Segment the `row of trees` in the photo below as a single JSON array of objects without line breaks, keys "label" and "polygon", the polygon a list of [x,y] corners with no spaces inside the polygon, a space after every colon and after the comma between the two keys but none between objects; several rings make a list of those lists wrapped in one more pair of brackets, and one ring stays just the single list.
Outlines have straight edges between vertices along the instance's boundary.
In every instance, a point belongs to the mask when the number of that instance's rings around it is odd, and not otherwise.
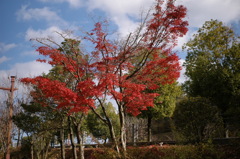
[{"label": "row of trees", "polygon": [[[92,52],[84,52],[81,46],[81,41],[67,38],[62,34],[64,41],[58,44],[48,39],[36,39],[44,45],[36,50],[47,59],[39,59],[40,62],[47,62],[53,66],[49,73],[33,78],[25,78],[20,81],[32,86],[31,95],[31,101],[22,105],[23,111],[15,115],[14,120],[15,124],[24,131],[27,136],[22,144],[30,145],[32,158],[38,156],[37,158],[46,158],[50,143],[56,138],[61,147],[61,158],[65,158],[65,146],[64,142],[68,133],[74,158],[78,158],[77,147],[79,148],[79,157],[84,159],[84,151],[83,142],[85,133],[112,143],[119,157],[126,158],[126,115],[147,118],[148,136],[148,141],[151,141],[151,120],[166,117],[173,117],[174,129],[177,133],[176,138],[180,137],[188,141],[198,142],[214,137],[223,135],[223,129],[230,131],[236,135],[239,131],[240,93],[240,65],[239,54],[240,46],[239,39],[230,27],[224,26],[222,22],[215,20],[207,21],[184,47],[188,54],[185,63],[187,80],[183,86],[183,92],[176,82],[180,69],[178,56],[171,51],[176,44],[176,40],[187,32],[187,23],[184,19],[186,12],[186,8],[182,6],[175,6],[173,0],[169,0],[164,5],[162,0],[157,0],[154,12],[151,17],[151,11],[141,22],[138,29],[134,33],[130,33],[125,39],[117,40],[108,39],[107,22],[97,23],[91,32],[87,32],[82,41],[86,40],[94,45]],[[75,143],[74,137],[76,137],[78,143]]]},{"label": "row of trees", "polygon": [[206,22],[198,31],[182,48],[187,51],[187,56],[184,65],[186,68],[186,76],[188,80],[184,83],[183,88],[187,96],[179,102],[173,115],[175,124],[178,135],[184,138],[188,141],[202,141],[216,136],[220,137],[225,135],[227,137],[239,137],[240,133],[240,127],[239,123],[240,119],[240,53],[240,40],[236,33],[228,26],[226,26],[221,22],[217,20],[211,20]]},{"label": "row of trees", "polygon": [[230,135],[235,136],[239,135],[240,107],[240,39],[234,31],[229,26],[225,26],[222,22],[216,20],[212,20],[206,22],[190,40],[185,44],[183,48],[187,51],[187,55],[185,64],[186,70],[186,75],[188,78],[184,85],[184,89],[188,96],[193,97],[200,97],[207,98],[210,102],[211,109],[215,106],[219,111],[220,115],[223,121],[226,133],[226,137]]},{"label": "row of trees", "polygon": [[[52,40],[45,41],[41,39],[42,46],[37,49],[40,54],[47,57],[46,59],[39,59],[38,62],[46,62],[52,65],[53,67],[49,74],[40,76],[33,78],[25,78],[20,81],[26,84],[30,84],[34,87],[31,95],[33,99],[31,105],[25,106],[25,110],[29,107],[35,109],[39,105],[48,110],[54,112],[54,115],[44,116],[40,113],[40,116],[29,116],[36,120],[42,120],[41,125],[34,125],[25,129],[31,128],[33,132],[45,126],[54,128],[59,125],[49,121],[58,121],[63,128],[63,121],[67,120],[73,151],[74,158],[77,158],[76,149],[73,139],[73,133],[75,132],[77,137],[79,146],[80,158],[84,158],[82,141],[83,131],[83,120],[87,115],[89,111],[95,114],[108,128],[111,140],[118,155],[126,158],[126,123],[125,118],[128,113],[134,116],[140,115],[141,111],[154,106],[154,99],[159,95],[157,90],[163,85],[175,83],[180,74],[180,67],[177,55],[171,51],[176,44],[177,38],[186,34],[188,24],[184,19],[186,12],[186,8],[182,6],[176,6],[173,0],[167,0],[165,4],[163,0],[156,0],[154,11],[149,11],[146,16],[142,18],[136,31],[129,34],[126,38],[119,40],[108,39],[107,22],[96,23],[94,29],[86,34],[82,39],[92,43],[94,47],[91,52],[84,52],[80,47],[81,41],[65,38],[61,45],[51,41]],[[111,111],[106,110],[109,108],[107,102],[110,97],[113,100],[116,107],[119,122],[119,126],[114,126],[115,116],[111,116]],[[20,126],[22,120],[15,120],[21,122],[16,124]],[[47,42],[52,42],[57,48]],[[40,140],[49,140],[45,137]],[[120,152],[119,144],[122,147]],[[44,132],[49,133],[50,130]]]}]

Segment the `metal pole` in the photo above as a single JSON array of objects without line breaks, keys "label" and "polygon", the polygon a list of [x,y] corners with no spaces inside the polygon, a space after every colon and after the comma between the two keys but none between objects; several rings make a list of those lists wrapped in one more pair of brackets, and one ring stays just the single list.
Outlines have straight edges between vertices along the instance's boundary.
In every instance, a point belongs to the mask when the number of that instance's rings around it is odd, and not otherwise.
[{"label": "metal pole", "polygon": [[13,108],[13,103],[14,91],[18,89],[14,88],[15,80],[15,76],[11,76],[11,87],[9,88],[4,88],[0,87],[0,89],[4,90],[8,90],[10,91],[9,112],[8,126],[7,133],[7,146],[6,155],[6,159],[10,159],[10,155],[11,139],[12,124]]}]

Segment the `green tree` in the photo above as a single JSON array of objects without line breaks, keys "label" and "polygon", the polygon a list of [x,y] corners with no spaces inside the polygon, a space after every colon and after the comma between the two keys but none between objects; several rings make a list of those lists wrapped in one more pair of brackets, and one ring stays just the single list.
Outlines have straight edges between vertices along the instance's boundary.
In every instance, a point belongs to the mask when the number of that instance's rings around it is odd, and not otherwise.
[{"label": "green tree", "polygon": [[57,115],[54,115],[58,113],[59,112],[53,112],[51,107],[42,107],[40,104],[36,103],[32,103],[28,104],[23,104],[21,105],[24,111],[21,112],[17,114],[13,117],[13,121],[17,126],[19,128],[24,131],[25,134],[27,134],[28,140],[31,146],[31,154],[32,158],[44,159],[48,157],[47,156],[49,148],[50,143],[54,135],[59,128],[60,130],[60,125],[59,120]]},{"label": "green tree", "polygon": [[[85,118],[85,114],[81,112],[68,113],[69,109],[65,107],[57,110],[62,113],[62,122],[66,121],[67,123],[71,141],[73,153],[74,158],[77,158],[77,152],[76,150],[77,146],[75,142],[74,141],[74,135],[76,135],[77,139],[77,143],[79,146],[79,154],[80,158],[84,158],[83,137],[83,125]],[[88,60],[88,56],[83,54],[81,51],[80,47],[80,43],[81,41],[75,39],[65,38],[64,37],[64,41],[59,45],[58,46],[58,50],[66,54],[66,60],[73,59],[79,64],[84,62]],[[55,80],[65,83],[68,89],[75,90],[77,86],[79,81],[76,80],[69,70],[64,69],[63,65],[56,64],[49,72],[48,74],[42,76],[48,78],[48,79]],[[81,80],[91,75],[87,74],[83,76]],[[64,130],[59,130],[63,132],[59,133],[64,135]],[[52,102],[56,104],[59,101],[54,101]]]},{"label": "green tree", "polygon": [[226,125],[232,123],[235,121],[239,121],[240,107],[240,43],[239,38],[230,27],[226,26],[221,22],[216,20],[212,20],[206,22],[191,39],[185,44],[184,48],[187,52],[186,63],[185,61],[186,71],[186,75],[189,79],[185,84],[185,89],[190,96],[200,96],[208,98],[212,100],[216,106],[220,108],[224,116]]},{"label": "green tree", "polygon": [[[40,119],[44,119],[44,123],[40,120],[40,123],[45,124],[46,130],[42,129],[41,126],[37,126],[37,133],[39,128],[41,132],[48,130],[55,130],[53,135],[57,134],[61,147],[61,158],[65,159],[65,154],[64,137],[67,131],[69,132],[71,141],[72,148],[72,152],[75,159],[77,158],[77,145],[79,145],[79,154],[80,158],[84,158],[83,141],[83,131],[82,126],[84,119],[84,113],[80,112],[77,113],[73,112],[69,112],[70,108],[66,108],[65,106],[58,108],[59,101],[55,100],[52,98],[48,98],[44,92],[36,87],[35,86],[31,94],[34,104],[32,109],[41,109],[34,112],[29,113],[26,111],[18,115],[17,117],[24,119],[25,118],[29,118],[36,117],[36,119]],[[61,82],[68,88],[72,90],[76,89],[78,82],[69,71],[64,69],[61,65],[57,64],[53,64],[53,68],[49,72],[48,74],[43,74],[42,77]],[[79,63],[81,63],[83,58],[87,58],[88,57],[81,54],[80,45],[80,41],[72,39],[65,38],[63,42],[58,45],[58,51],[65,52],[66,56],[66,61],[73,58]],[[45,119],[49,115],[53,117],[56,121],[55,120],[49,121]],[[43,44],[45,44],[45,41],[41,39],[40,40],[36,39],[38,41]],[[23,127],[24,126],[28,127],[23,119]],[[76,136],[77,140],[77,144],[75,142],[74,137]],[[44,61],[39,59],[40,63]],[[53,125],[49,125],[48,123],[53,123]],[[57,123],[54,125],[54,121]],[[83,78],[87,76],[86,74]],[[36,132],[32,134],[37,134]],[[54,89],[54,85],[52,89]],[[39,122],[35,123],[39,124]]]},{"label": "green tree", "polygon": [[148,122],[148,140],[150,143],[151,139],[151,135],[152,119],[162,119],[166,117],[171,117],[175,109],[177,98],[181,96],[182,94],[182,89],[180,85],[176,82],[172,84],[167,84],[160,87],[160,88],[154,91],[161,95],[157,97],[154,102],[154,107],[148,107],[148,109],[141,112],[143,113],[139,115],[141,116],[139,117],[146,118],[147,118]]},{"label": "green tree", "polygon": [[173,115],[173,119],[176,132],[180,134],[183,137],[182,140],[193,142],[200,142],[215,136],[221,134],[222,120],[220,113],[217,107],[213,105],[212,104],[207,98],[197,97],[189,97],[191,98],[187,98],[183,99],[178,103]]},{"label": "green tree", "polygon": [[[92,112],[90,112],[86,118],[87,127],[89,132],[92,133],[93,136],[98,139],[103,139],[105,142],[106,144],[107,139],[111,141],[111,135],[109,130],[108,125],[101,120],[98,120],[98,118],[96,114]],[[116,136],[120,135],[119,134],[116,130],[118,130],[120,126],[119,123],[119,119],[115,109],[112,104],[112,103],[108,102],[110,103],[105,104],[106,112],[108,115],[112,120],[113,125],[115,130],[116,132]],[[96,112],[102,116],[104,116],[104,114],[100,106],[96,110]]]}]

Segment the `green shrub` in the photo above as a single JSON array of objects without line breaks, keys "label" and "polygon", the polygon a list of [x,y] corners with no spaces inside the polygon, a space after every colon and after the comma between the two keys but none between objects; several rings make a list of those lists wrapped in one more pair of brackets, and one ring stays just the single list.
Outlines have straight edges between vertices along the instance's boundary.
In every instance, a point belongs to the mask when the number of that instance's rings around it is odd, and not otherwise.
[{"label": "green shrub", "polygon": [[205,141],[214,137],[221,137],[223,128],[223,123],[222,118],[219,111],[217,107],[213,105],[212,104],[207,98],[197,97],[189,97],[191,98],[186,98],[181,100],[177,105],[173,115],[174,127],[175,135],[176,133],[178,138],[176,138],[176,139],[188,142],[192,142],[193,143]]},{"label": "green shrub", "polygon": [[[165,145],[163,146],[155,145],[140,147],[127,147],[127,159],[239,159],[240,153],[240,143],[232,143],[228,145],[214,145],[210,143],[204,143],[206,144],[190,145],[177,145],[171,146]],[[122,159],[118,155],[113,149],[109,148],[86,148],[85,151],[85,159]],[[53,159],[60,158],[60,149],[54,149],[49,152],[48,159]],[[12,151],[12,159],[22,159],[24,155],[21,151],[21,149],[16,149]],[[66,158],[68,159],[72,158],[72,149],[66,149]],[[24,157],[30,158],[30,156],[26,156]]]},{"label": "green shrub", "polygon": [[201,144],[199,145],[193,145],[173,146],[166,146],[162,147],[158,146],[150,146],[143,148],[132,148],[128,149],[128,158],[131,159],[180,159],[225,159],[222,152],[218,152],[220,151],[214,146],[210,144]]}]

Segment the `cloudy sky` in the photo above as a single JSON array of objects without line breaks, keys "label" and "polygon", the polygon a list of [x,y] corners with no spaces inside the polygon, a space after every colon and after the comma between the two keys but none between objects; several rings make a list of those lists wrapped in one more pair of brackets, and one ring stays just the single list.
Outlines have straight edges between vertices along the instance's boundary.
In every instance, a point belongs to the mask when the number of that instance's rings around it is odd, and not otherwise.
[{"label": "cloudy sky", "polygon": [[[35,62],[36,59],[39,58],[37,52],[35,52],[36,46],[30,39],[45,37],[50,37],[56,40],[61,40],[56,33],[68,30],[74,30],[76,33],[81,30],[90,30],[93,28],[93,24],[99,19],[107,19],[111,20],[112,24],[111,26],[119,33],[127,33],[136,26],[135,17],[139,16],[142,10],[146,10],[153,4],[154,0],[0,0],[0,16],[1,20],[0,39],[0,87],[1,85],[1,79],[11,75],[17,75],[18,78],[38,75],[49,70],[50,66],[46,64]],[[187,54],[181,51],[181,45],[188,40],[195,31],[206,21],[212,19],[217,19],[222,21],[227,25],[232,25],[239,33],[240,17],[240,0],[177,0],[177,3],[182,4],[187,7],[188,11],[187,19],[189,22],[189,31],[187,35],[179,40],[179,46],[175,49],[179,51],[179,56],[182,63],[186,55]],[[183,76],[179,79],[180,83],[184,80]]]}]

